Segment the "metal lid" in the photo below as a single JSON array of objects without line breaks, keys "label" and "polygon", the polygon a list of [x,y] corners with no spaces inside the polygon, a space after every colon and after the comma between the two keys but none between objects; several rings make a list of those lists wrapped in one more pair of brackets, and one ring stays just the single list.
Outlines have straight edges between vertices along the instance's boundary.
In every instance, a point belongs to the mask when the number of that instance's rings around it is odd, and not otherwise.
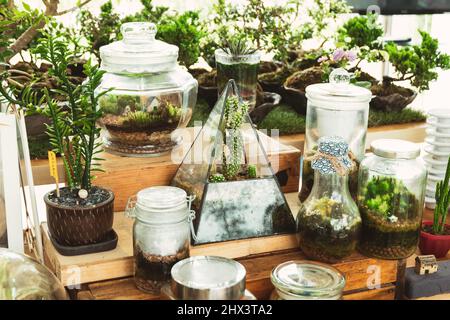
[{"label": "metal lid", "polygon": [[100,47],[101,68],[109,72],[116,73],[152,73],[168,71],[174,69],[177,65],[178,51],[178,47],[155,39],[157,28],[155,24],[146,22],[130,22],[124,23],[121,27],[121,32],[123,36],[123,40],[114,42],[105,46]]},{"label": "metal lid", "polygon": [[138,192],[136,199],[136,216],[139,220],[151,223],[166,223],[177,222],[186,218],[189,214],[187,202],[187,195],[184,190],[176,187],[168,186],[157,186],[144,189]]},{"label": "metal lid", "polygon": [[178,262],[173,267],[171,271],[172,279],[171,287],[173,292],[178,299],[187,300],[239,300],[244,295],[245,289],[245,284],[246,270],[241,264],[233,260],[221,257],[211,256],[195,256]]},{"label": "metal lid", "polygon": [[324,100],[328,102],[355,102],[368,103],[372,97],[371,91],[365,88],[350,84],[351,75],[343,68],[339,68],[331,71],[329,78],[329,83],[321,83],[310,85],[305,89],[307,98],[310,99]]},{"label": "metal lid", "polygon": [[342,291],[346,283],[344,275],[336,269],[328,265],[320,263],[307,261],[290,261],[281,264],[274,268],[271,274],[271,280],[273,284],[277,289],[278,293],[287,299],[338,299],[342,296]]},{"label": "metal lid", "polygon": [[376,155],[384,158],[395,159],[413,159],[417,158],[420,154],[420,146],[417,144],[408,141],[396,139],[380,139],[372,142],[371,145],[371,151]]}]

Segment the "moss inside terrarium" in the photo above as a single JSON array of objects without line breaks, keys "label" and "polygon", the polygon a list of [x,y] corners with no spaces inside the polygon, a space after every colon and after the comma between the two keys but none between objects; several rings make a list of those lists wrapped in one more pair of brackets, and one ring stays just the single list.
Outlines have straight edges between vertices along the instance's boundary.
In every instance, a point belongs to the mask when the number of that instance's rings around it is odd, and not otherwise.
[{"label": "moss inside terrarium", "polygon": [[380,258],[393,259],[405,258],[411,255],[415,250],[418,243],[422,210],[418,199],[401,181],[391,177],[373,177],[365,186],[361,191],[358,200],[360,211],[363,221],[363,228],[362,239],[360,245],[360,249],[363,253]]},{"label": "moss inside terrarium", "polygon": [[355,250],[361,226],[361,221],[358,215],[349,214],[350,209],[342,203],[334,200],[328,197],[323,197],[318,199],[314,199],[301,206],[297,218],[297,223],[301,249],[310,258],[330,263],[334,263],[348,256]]},{"label": "moss inside terrarium", "polygon": [[[177,128],[182,116],[182,111],[179,94],[176,94],[159,97],[138,96],[130,95],[107,95],[101,98],[99,102],[103,115],[98,123],[106,130],[107,144],[107,148],[124,153],[155,153],[169,150],[174,144],[171,140],[171,133]],[[137,146],[149,149],[136,149]]]}]

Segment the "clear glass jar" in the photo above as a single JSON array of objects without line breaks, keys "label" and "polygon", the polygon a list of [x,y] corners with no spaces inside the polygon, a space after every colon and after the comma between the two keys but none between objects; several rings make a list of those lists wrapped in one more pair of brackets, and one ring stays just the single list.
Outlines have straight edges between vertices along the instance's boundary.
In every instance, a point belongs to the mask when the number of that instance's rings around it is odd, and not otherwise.
[{"label": "clear glass jar", "polygon": [[68,298],[65,288],[50,270],[35,260],[27,256],[13,252],[11,250],[0,248],[0,300],[67,300]]},{"label": "clear glass jar", "polygon": [[350,151],[350,157],[356,165],[349,174],[349,183],[350,191],[354,199],[356,199],[357,189],[357,180],[359,163],[363,160],[365,152],[366,135],[368,125],[369,103],[373,94],[367,89],[349,84],[350,76],[344,69],[336,69],[330,75],[330,83],[323,83],[311,85],[306,88],[306,96],[308,100],[306,117],[305,138],[304,152],[301,178],[302,180],[299,198],[302,202],[306,199],[311,191],[314,181],[314,176],[311,164],[307,159],[315,154],[320,137],[327,136],[341,136],[348,143]]},{"label": "clear glass jar", "polygon": [[157,155],[168,151],[181,142],[181,135],[173,134],[176,129],[186,127],[192,115],[192,109],[196,103],[197,93],[197,81],[185,70],[177,64],[178,52],[178,47],[154,39],[157,31],[155,24],[144,22],[124,23],[121,27],[123,39],[100,48],[101,68],[106,71],[97,92],[110,91],[99,99],[99,105],[103,112],[103,116],[99,121],[104,141],[105,149],[113,153],[130,156],[142,156]]},{"label": "clear glass jar", "polygon": [[271,300],[340,300],[342,297],[342,293],[346,283],[344,275],[339,271],[333,267],[325,264],[307,261],[290,261],[279,265],[272,270],[271,277],[271,281],[275,288],[271,296]]},{"label": "clear glass jar", "polygon": [[193,217],[190,205],[191,199],[188,199],[185,191],[175,187],[153,187],[141,190],[137,195],[135,201],[130,199],[126,209],[127,216],[135,217],[133,229],[134,259],[134,277],[136,285],[140,290],[154,294],[159,294],[161,287],[171,279],[171,269],[177,262],[189,257],[190,231],[190,223]]},{"label": "clear glass jar", "polygon": [[221,49],[217,49],[215,52],[215,56],[217,71],[217,80],[218,92],[219,97],[230,79],[234,79],[238,87],[241,98],[249,104],[249,112],[256,106],[257,80],[260,58],[260,53],[258,52],[246,55],[233,56],[225,52]]},{"label": "clear glass jar", "polygon": [[365,255],[383,259],[400,259],[407,258],[415,252],[419,239],[424,202],[426,179],[427,174],[425,166],[418,158],[420,151],[419,145],[407,141],[391,139],[375,140],[371,145],[372,155],[363,160],[360,167],[359,178],[358,203],[362,219],[362,234],[358,249]]},{"label": "clear glass jar", "polygon": [[[356,204],[350,194],[348,186],[348,173],[342,174],[327,170],[322,170],[321,164],[324,159],[318,160],[312,160],[312,165],[315,169],[314,185],[310,194],[305,202],[301,204],[297,217],[297,227],[300,246],[305,255],[312,259],[330,263],[335,263],[350,255],[355,251],[361,228],[361,218]],[[350,163],[350,159],[346,155],[348,151],[348,145],[339,137],[324,137],[319,140],[319,151],[328,154],[328,149],[337,150],[346,162]]]}]

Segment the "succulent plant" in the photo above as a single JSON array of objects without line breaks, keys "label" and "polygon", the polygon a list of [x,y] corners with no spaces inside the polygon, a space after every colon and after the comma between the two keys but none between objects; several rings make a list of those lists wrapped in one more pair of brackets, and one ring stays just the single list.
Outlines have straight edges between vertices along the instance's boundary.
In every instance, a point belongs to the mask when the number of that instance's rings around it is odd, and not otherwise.
[{"label": "succulent plant", "polygon": [[257,177],[257,173],[256,166],[254,165],[249,165],[247,169],[247,174],[249,178],[254,179]]},{"label": "succulent plant", "polygon": [[225,182],[226,180],[224,176],[225,175],[223,175],[219,173],[214,173],[216,174],[211,175],[209,179],[210,182],[214,183]]}]

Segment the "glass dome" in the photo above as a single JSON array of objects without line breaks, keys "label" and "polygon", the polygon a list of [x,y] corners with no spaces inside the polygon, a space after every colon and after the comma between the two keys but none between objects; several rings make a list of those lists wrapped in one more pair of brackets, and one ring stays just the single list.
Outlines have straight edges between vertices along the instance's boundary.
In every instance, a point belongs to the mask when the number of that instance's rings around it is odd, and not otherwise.
[{"label": "glass dome", "polygon": [[27,256],[13,252],[9,250],[0,248],[0,300],[64,300],[68,299],[67,293],[62,285],[59,281],[47,268],[31,258]]}]

